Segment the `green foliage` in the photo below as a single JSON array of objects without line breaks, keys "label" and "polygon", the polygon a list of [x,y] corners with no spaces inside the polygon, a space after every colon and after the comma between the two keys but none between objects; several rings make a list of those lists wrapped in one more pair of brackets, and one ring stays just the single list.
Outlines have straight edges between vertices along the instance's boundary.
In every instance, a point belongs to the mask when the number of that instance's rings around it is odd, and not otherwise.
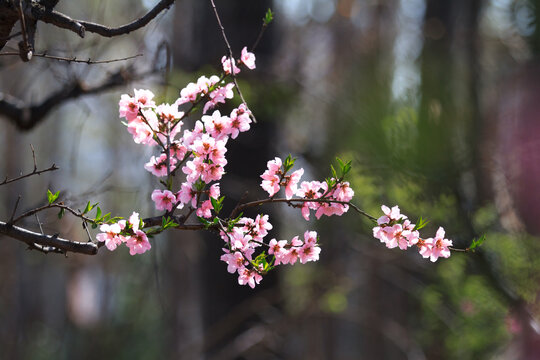
[{"label": "green foliage", "polygon": [[218,199],[217,199],[210,197],[210,200],[214,210],[216,214],[219,214],[223,207],[223,202],[225,198],[225,196],[222,196]]},{"label": "green foliage", "polygon": [[428,220],[423,219],[422,216],[420,216],[413,230],[419,230],[425,227],[430,221]]},{"label": "green foliage", "polygon": [[285,174],[293,167],[296,160],[296,158],[293,158],[290,153],[283,162],[284,174]]},{"label": "green foliage", "polygon": [[473,252],[479,247],[483,244],[486,239],[486,236],[484,235],[483,234],[480,238],[476,239],[476,238],[472,240],[472,242],[468,249],[472,251]]},{"label": "green foliage", "polygon": [[50,190],[47,190],[47,195],[48,203],[50,204],[54,203],[55,200],[59,197],[60,191],[57,191],[57,192],[53,194]]},{"label": "green foliage", "polygon": [[178,224],[174,222],[174,220],[170,217],[162,217],[162,224],[161,226],[162,230],[167,230],[165,229],[176,227]]},{"label": "green foliage", "polygon": [[266,13],[265,14],[265,18],[264,16],[263,21],[266,26],[270,24],[273,20],[274,18],[274,14],[270,8],[269,7]]}]

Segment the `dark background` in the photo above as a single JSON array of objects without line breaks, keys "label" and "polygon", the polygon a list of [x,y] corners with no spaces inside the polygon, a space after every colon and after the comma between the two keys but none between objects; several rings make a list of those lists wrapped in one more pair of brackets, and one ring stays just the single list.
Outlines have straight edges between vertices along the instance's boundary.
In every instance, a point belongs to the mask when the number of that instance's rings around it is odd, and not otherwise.
[{"label": "dark background", "polygon": [[[464,248],[483,233],[488,237],[480,252],[454,255],[432,264],[413,251],[388,250],[371,236],[371,222],[353,213],[306,223],[298,211],[281,206],[265,207],[275,228],[270,237],[289,238],[308,229],[318,230],[322,249],[320,262],[278,268],[254,290],[239,285],[220,260],[222,240],[211,234],[171,231],[152,240],[152,252],[132,258],[123,247],[112,253],[102,248],[97,256],[41,254],[8,237],[0,240],[0,355],[7,359],[534,359],[540,351],[537,296],[539,287],[540,180],[540,64],[540,2],[529,0],[427,0],[328,0],[216,1],[234,52],[256,40],[266,8],[272,7],[276,17],[256,50],[257,70],[240,74],[240,85],[259,122],[229,145],[227,173],[221,187],[231,208],[248,189],[250,198],[265,196],[258,185],[267,160],[292,153],[308,179],[324,179],[335,156],[354,161],[350,179],[358,206],[379,217],[381,204],[396,205],[414,221],[420,216],[432,220],[422,233],[429,238],[442,225],[456,246]],[[208,0],[182,0],[139,31],[110,40],[89,33],[85,39],[46,24],[39,24],[36,48],[49,53],[99,59],[145,54],[132,61],[101,65],[69,64],[38,58],[24,64],[16,57],[0,57],[0,91],[30,104],[38,102],[74,79],[92,85],[122,67],[134,74],[150,73],[125,86],[58,105],[39,126],[20,132],[11,122],[0,118],[0,175],[12,177],[32,168],[31,143],[36,150],[38,165],[45,168],[55,162],[61,170],[0,187],[0,219],[9,219],[18,195],[22,196],[20,211],[44,204],[47,189],[60,190],[63,200],[81,209],[89,199],[115,215],[127,216],[136,209],[144,216],[156,215],[149,193],[159,185],[143,168],[152,151],[135,144],[117,117],[119,95],[140,88],[151,88],[161,101],[173,102],[187,82],[219,72],[220,58],[226,51]],[[73,17],[114,25],[130,22],[154,4],[149,1],[60,2],[57,9]],[[85,242],[86,234],[77,220],[67,217],[59,222],[55,212],[39,215],[46,232]],[[37,219],[31,218],[23,225],[37,231]],[[16,40],[8,42],[4,52],[16,49]]]}]

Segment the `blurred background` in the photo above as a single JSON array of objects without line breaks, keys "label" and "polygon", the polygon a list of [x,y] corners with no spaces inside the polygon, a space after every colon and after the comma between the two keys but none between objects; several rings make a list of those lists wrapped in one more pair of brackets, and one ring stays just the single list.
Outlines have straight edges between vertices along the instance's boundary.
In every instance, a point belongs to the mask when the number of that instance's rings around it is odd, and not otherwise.
[{"label": "blurred background", "polygon": [[[220,260],[222,240],[212,234],[171,231],[154,239],[149,254],[131,257],[124,247],[112,253],[103,248],[97,256],[41,254],[8,237],[0,240],[0,357],[10,359],[540,359],[540,304],[537,297],[540,283],[540,62],[540,1],[534,0],[216,0],[235,54],[256,41],[265,11],[271,7],[276,17],[256,49],[257,70],[240,74],[240,87],[259,122],[229,145],[227,173],[221,185],[229,209],[248,191],[248,200],[265,196],[258,185],[267,160],[292,153],[305,171],[304,180],[325,178],[336,156],[353,162],[351,180],[357,206],[379,217],[381,204],[398,205],[414,221],[420,216],[432,220],[422,232],[428,238],[442,225],[456,246],[464,248],[484,233],[488,239],[477,253],[457,253],[431,264],[414,251],[389,250],[371,236],[371,222],[353,213],[306,223],[297,210],[275,205],[261,210],[270,214],[274,229],[269,236],[287,239],[308,229],[319,231],[322,254],[318,263],[277,268],[255,290],[239,285]],[[19,212],[46,203],[46,190],[61,191],[61,199],[80,209],[90,200],[114,215],[127,216],[137,209],[143,217],[157,215],[149,196],[158,183],[143,167],[153,150],[136,145],[117,117],[120,94],[133,92],[133,88],[152,88],[160,101],[173,102],[186,84],[202,75],[218,73],[225,48],[208,0],[180,0],[143,29],[111,40],[90,34],[85,39],[43,23],[38,26],[36,49],[57,55],[97,59],[117,58],[143,53],[142,57],[114,64],[69,64],[38,58],[24,64],[17,57],[0,56],[0,92],[36,104],[75,81],[90,87],[119,71],[133,75],[133,82],[59,104],[36,126],[23,132],[4,117],[0,118],[0,176],[14,177],[33,168],[30,144],[34,145],[39,168],[56,163],[61,170],[0,187],[0,220],[8,220],[20,194]],[[128,23],[155,5],[155,0],[60,2],[57,9],[71,16],[113,26]],[[79,241],[88,239],[78,220],[67,217],[59,221],[54,212],[38,217],[46,232]],[[30,217],[23,226],[38,232],[37,220]],[[18,39],[13,39],[4,50],[14,51]],[[227,114],[234,105],[223,108]]]}]

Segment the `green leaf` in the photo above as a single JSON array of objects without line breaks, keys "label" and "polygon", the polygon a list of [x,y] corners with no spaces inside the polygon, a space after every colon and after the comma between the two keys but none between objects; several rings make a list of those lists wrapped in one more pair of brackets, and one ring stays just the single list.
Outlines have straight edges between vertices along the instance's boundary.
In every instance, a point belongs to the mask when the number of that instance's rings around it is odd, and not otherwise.
[{"label": "green leaf", "polygon": [[89,200],[83,212],[83,214],[85,214],[89,212],[92,208],[90,202]]},{"label": "green leaf", "polygon": [[283,164],[284,169],[284,173],[286,173],[293,167],[296,160],[296,158],[294,158],[289,154],[285,160]]},{"label": "green leaf", "polygon": [[483,235],[481,237],[477,239],[473,239],[471,245],[469,246],[469,250],[474,251],[483,244],[486,239],[486,237],[487,236]]},{"label": "green leaf", "polygon": [[265,17],[263,19],[264,24],[266,25],[270,24],[273,20],[274,16],[274,14],[270,8],[269,7],[266,13],[265,12]]},{"label": "green leaf", "polygon": [[48,203],[51,204],[59,197],[60,191],[57,191],[57,192],[53,194],[50,190],[47,190],[47,193]]},{"label": "green leaf", "polygon": [[63,208],[61,208],[58,214],[58,218],[61,219],[63,218],[61,217],[63,217],[65,213],[65,209]]},{"label": "green leaf", "polygon": [[96,220],[101,218],[102,212],[103,211],[99,208],[101,207],[97,207],[96,216]]},{"label": "green leaf", "polygon": [[423,219],[421,215],[417,222],[413,230],[419,230],[425,227],[430,221],[428,220]]}]

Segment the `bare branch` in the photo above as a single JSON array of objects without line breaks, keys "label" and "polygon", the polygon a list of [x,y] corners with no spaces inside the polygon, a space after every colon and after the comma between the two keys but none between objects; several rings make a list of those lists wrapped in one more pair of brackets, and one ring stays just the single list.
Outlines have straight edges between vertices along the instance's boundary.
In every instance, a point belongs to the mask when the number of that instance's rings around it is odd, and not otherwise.
[{"label": "bare branch", "polygon": [[114,28],[106,27],[106,26],[90,22],[80,21],[81,24],[85,27],[87,31],[95,33],[107,37],[111,37],[126,34],[145,26],[162,11],[169,8],[176,0],[161,0],[158,4],[145,15],[139,19],[132,22],[128,24],[118,27]]},{"label": "bare branch", "polygon": [[59,250],[63,253],[69,252],[86,254],[89,255],[95,255],[98,251],[98,245],[91,242],[78,242],[60,238],[56,235],[46,235],[30,231],[23,228],[5,223],[0,221],[0,234],[2,234],[26,243],[31,247],[40,249],[45,252],[59,252],[52,249],[53,248]]},{"label": "bare branch", "polygon": [[[104,64],[116,62],[129,60],[138,57],[143,56],[143,54],[138,54],[122,58],[111,59],[107,60],[93,60],[90,58],[86,60],[80,59],[76,57],[64,57],[51,55],[44,53],[34,54],[31,56],[61,61],[70,62],[90,64]],[[0,56],[7,56],[20,55],[19,53],[13,52],[5,52],[0,54]]]},{"label": "bare branch", "polygon": [[3,115],[20,130],[28,130],[39,124],[53,108],[68,100],[77,98],[83,95],[95,94],[119,86],[123,85],[136,78],[148,74],[140,74],[134,75],[131,68],[121,69],[109,75],[102,83],[92,86],[87,86],[80,81],[76,81],[65,85],[65,87],[55,92],[39,104],[33,105],[26,105],[20,100],[8,94],[0,93],[0,115]]},{"label": "bare branch", "polygon": [[3,185],[20,180],[24,178],[29,177],[35,175],[39,175],[46,172],[58,170],[59,169],[54,163],[52,166],[46,169],[41,170],[37,170],[36,168],[31,172],[27,174],[19,176],[19,177],[11,179],[5,178],[4,181],[0,182],[0,186]]}]

